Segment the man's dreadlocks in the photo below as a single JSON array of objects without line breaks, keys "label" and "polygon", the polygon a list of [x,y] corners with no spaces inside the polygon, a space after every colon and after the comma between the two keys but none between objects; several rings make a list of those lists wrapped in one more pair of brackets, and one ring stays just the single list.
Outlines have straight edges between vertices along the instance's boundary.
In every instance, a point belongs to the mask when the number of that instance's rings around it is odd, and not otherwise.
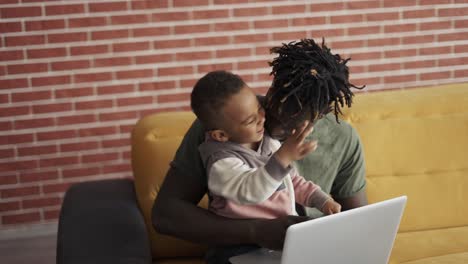
[{"label": "man's dreadlocks", "polygon": [[338,115],[342,113],[340,108],[346,104],[349,108],[352,103],[353,92],[350,89],[351,87],[361,89],[366,86],[358,87],[349,82],[349,70],[346,64],[350,59],[342,59],[339,54],[332,54],[323,39],[321,46],[315,43],[314,39],[303,39],[298,42],[294,41],[271,49],[271,53],[279,54],[273,61],[269,63],[272,68],[273,81],[272,86],[267,94],[266,103],[267,112],[276,112],[271,114],[275,115],[277,120],[283,123],[287,123],[296,118],[304,118],[304,113],[309,113],[313,116],[306,117],[312,122],[333,110],[338,123]]}]

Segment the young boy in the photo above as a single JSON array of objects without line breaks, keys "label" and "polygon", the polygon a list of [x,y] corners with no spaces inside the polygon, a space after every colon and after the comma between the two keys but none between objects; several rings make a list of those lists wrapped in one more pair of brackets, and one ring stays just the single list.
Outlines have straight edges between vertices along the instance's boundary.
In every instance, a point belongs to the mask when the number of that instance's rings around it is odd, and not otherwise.
[{"label": "young boy", "polygon": [[215,71],[207,74],[196,83],[191,95],[191,107],[206,129],[206,141],[198,148],[207,172],[210,201],[209,209],[213,212],[226,217],[243,219],[252,218],[264,218],[271,219],[286,215],[296,215],[295,203],[310,207],[315,207],[327,215],[340,212],[341,206],[337,203],[317,185],[302,178],[292,166],[292,162],[302,158],[317,147],[317,141],[304,141],[313,129],[312,125],[306,122],[281,144],[267,135],[264,129],[265,113],[255,94],[243,81],[239,76],[225,71]]}]

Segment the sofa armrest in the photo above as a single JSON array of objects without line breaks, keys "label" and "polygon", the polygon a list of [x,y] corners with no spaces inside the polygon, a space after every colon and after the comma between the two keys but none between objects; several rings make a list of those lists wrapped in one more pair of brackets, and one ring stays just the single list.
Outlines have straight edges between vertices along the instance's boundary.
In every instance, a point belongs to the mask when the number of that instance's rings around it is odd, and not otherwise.
[{"label": "sofa armrest", "polygon": [[92,263],[151,263],[151,254],[148,235],[143,217],[140,212],[135,195],[133,181],[126,179],[116,179],[81,183],[73,185],[66,193],[61,209],[58,229],[57,246],[57,264]]}]

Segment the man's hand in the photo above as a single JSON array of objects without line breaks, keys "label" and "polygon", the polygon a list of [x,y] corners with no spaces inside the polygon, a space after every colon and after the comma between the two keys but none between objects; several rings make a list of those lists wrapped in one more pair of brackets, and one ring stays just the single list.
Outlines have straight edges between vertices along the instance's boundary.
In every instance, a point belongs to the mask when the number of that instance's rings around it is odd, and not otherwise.
[{"label": "man's hand", "polygon": [[341,212],[341,205],[332,199],[326,201],[321,210],[324,214],[329,215]]},{"label": "man's hand", "polygon": [[301,127],[294,130],[292,134],[284,141],[282,145],[275,154],[275,157],[282,166],[286,168],[294,161],[301,159],[311,152],[317,148],[317,141],[305,141],[306,137],[313,131],[312,123],[305,121]]},{"label": "man's hand", "polygon": [[255,241],[259,246],[275,250],[281,250],[283,247],[285,237],[287,229],[291,225],[310,220],[313,218],[302,216],[298,216],[288,215],[290,216],[285,216],[274,219],[265,220],[261,219],[257,220],[252,227],[253,241]]}]

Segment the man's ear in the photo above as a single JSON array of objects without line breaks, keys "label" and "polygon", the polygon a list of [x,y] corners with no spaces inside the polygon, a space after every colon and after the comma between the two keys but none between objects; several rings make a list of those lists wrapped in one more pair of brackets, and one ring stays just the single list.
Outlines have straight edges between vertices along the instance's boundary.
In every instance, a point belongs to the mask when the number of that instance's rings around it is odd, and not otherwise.
[{"label": "man's ear", "polygon": [[208,132],[211,138],[216,141],[221,142],[225,142],[229,140],[229,136],[228,135],[224,130],[219,130],[220,129],[216,130],[212,130]]}]

